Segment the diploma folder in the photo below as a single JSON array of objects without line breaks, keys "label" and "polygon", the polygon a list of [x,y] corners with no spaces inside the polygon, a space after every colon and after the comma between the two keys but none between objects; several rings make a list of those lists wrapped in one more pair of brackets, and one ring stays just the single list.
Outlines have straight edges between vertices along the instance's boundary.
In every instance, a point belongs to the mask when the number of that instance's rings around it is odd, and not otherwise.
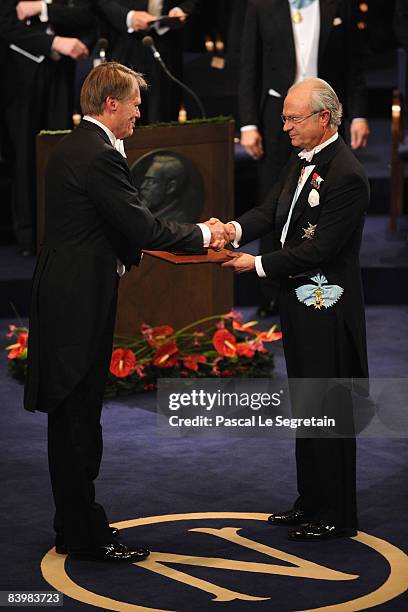
[{"label": "diploma folder", "polygon": [[220,264],[228,261],[236,257],[239,254],[226,249],[224,249],[217,251],[209,249],[203,254],[190,254],[174,253],[163,251],[158,251],[144,250],[143,252],[148,255],[176,265],[185,264],[206,264],[211,263]]}]

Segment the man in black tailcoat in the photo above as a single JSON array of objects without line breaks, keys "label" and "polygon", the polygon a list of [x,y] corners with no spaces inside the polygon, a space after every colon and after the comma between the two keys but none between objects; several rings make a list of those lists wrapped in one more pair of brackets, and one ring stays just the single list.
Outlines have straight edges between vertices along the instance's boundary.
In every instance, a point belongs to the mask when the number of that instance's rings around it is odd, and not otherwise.
[{"label": "man in black tailcoat", "polygon": [[[357,149],[366,145],[368,134],[367,112],[360,37],[357,27],[356,4],[350,0],[249,0],[242,37],[239,94],[239,108],[241,131],[241,143],[250,155],[259,162],[258,202],[262,202],[276,181],[281,170],[289,158],[291,146],[287,134],[282,132],[280,123],[283,101],[290,86],[306,78],[319,77],[331,83],[343,105],[346,117],[351,121],[350,132],[352,148]],[[264,295],[259,312],[267,314],[273,303],[274,292],[270,287],[270,280],[260,282]],[[261,251],[264,252],[271,247],[272,237],[265,237],[261,242]]]},{"label": "man in black tailcoat", "polygon": [[46,207],[45,236],[33,279],[25,407],[31,411],[37,410],[49,413],[49,465],[56,510],[54,526],[56,531],[56,550],[60,553],[75,553],[82,556],[109,561],[140,561],[150,553],[144,549],[130,549],[118,543],[108,523],[103,507],[95,502],[94,481],[98,474],[102,453],[100,418],[105,385],[111,356],[119,276],[140,261],[142,249],[172,249],[199,252],[212,241],[214,247],[223,246],[205,225],[180,224],[155,218],[141,203],[131,181],[129,168],[124,156],[122,139],[131,135],[139,117],[140,89],[145,83],[141,75],[117,63],[105,63],[92,70],[84,82],[81,93],[81,105],[84,115],[80,126],[59,142],[51,154],[47,169],[45,195]]},{"label": "man in black tailcoat", "polygon": [[55,0],[51,3],[3,0],[0,9],[0,36],[7,44],[3,74],[4,84],[3,99],[6,122],[11,141],[13,168],[13,183],[12,202],[14,230],[20,252],[25,255],[35,252],[36,232],[35,136],[41,129],[54,130],[71,128],[74,96],[75,61],[87,56],[89,48],[95,36],[95,18],[91,11],[89,0]]},{"label": "man in black tailcoat", "polygon": [[182,75],[182,34],[178,29],[156,28],[150,29],[153,21],[162,16],[179,17],[181,25],[193,10],[198,0],[183,0],[179,2],[175,0],[96,0],[97,11],[103,18],[107,26],[107,36],[110,42],[109,57],[114,60],[124,64],[139,72],[144,74],[149,85],[149,91],[143,101],[143,122],[148,123],[163,121],[177,120],[181,100],[179,87],[172,82],[153,58],[151,50],[143,46],[142,39],[148,34],[154,37],[156,46],[168,68],[180,79]]},{"label": "man in black tailcoat", "polygon": [[[245,244],[272,230],[278,249],[257,257],[247,254],[237,254],[236,259],[223,265],[239,273],[254,270],[260,276],[278,280],[280,285],[279,295],[285,357],[289,379],[304,379],[304,384],[292,386],[292,408],[296,416],[310,416],[334,413],[342,421],[333,434],[344,433],[345,437],[304,437],[304,430],[296,439],[297,476],[299,497],[291,511],[273,514],[269,519],[270,524],[300,525],[289,534],[291,539],[316,540],[355,533],[357,526],[355,456],[355,443],[350,389],[339,385],[334,395],[326,390],[326,379],[368,378],[364,307],[359,262],[359,252],[365,215],[369,202],[369,185],[361,165],[338,134],[342,111],[336,93],[326,82],[319,79],[308,79],[290,88],[283,107],[284,130],[290,137],[292,146],[302,150],[299,154],[293,153],[274,188],[261,206],[254,208],[224,227],[228,239],[236,244]],[[309,381],[323,381],[315,389],[322,392],[320,405],[315,394],[310,405],[302,389],[308,390]]]}]

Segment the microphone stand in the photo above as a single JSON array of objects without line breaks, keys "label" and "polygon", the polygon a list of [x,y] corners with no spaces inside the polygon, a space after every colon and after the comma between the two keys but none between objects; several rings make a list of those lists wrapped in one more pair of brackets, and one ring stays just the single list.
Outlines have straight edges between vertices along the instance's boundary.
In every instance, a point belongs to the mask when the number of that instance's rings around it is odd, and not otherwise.
[{"label": "microphone stand", "polygon": [[167,76],[180,87],[186,91],[192,96],[196,103],[198,107],[201,114],[201,119],[206,119],[206,113],[203,105],[196,93],[180,80],[172,74],[166,65],[162,58],[160,53],[155,46],[152,37],[147,36],[142,39],[143,45],[151,49],[153,56],[159,64]]}]

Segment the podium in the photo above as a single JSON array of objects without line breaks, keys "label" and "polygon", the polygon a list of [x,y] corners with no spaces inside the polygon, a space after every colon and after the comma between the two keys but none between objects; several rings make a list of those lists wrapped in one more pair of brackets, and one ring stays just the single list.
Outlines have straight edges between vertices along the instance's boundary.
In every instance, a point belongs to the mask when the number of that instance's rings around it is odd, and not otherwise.
[{"label": "podium", "polygon": [[[116,334],[124,336],[131,336],[139,332],[141,324],[159,325],[168,324],[178,328],[204,317],[229,311],[233,304],[233,276],[230,270],[224,270],[216,264],[194,264],[176,265],[145,254],[140,265],[131,269],[120,281],[116,328]],[[210,120],[206,122],[194,122],[177,125],[136,127],[133,136],[125,140],[125,148],[132,175],[137,175],[137,168],[146,166],[156,153],[161,159],[172,154],[179,159],[186,160],[187,166],[201,182],[201,201],[197,218],[189,218],[191,222],[204,221],[214,215],[225,221],[233,218],[234,122],[227,120]],[[37,136],[37,225],[38,245],[43,240],[45,203],[44,198],[44,182],[45,170],[51,150],[64,135],[63,133],[42,133]]]}]

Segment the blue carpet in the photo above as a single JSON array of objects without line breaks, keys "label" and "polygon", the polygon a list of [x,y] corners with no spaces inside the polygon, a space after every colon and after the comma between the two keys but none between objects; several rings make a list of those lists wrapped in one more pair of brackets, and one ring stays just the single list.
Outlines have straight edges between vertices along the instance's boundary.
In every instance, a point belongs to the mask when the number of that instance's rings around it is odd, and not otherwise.
[{"label": "blue carpet", "polygon": [[[97,491],[112,523],[140,517],[180,513],[215,512],[265,513],[289,507],[296,494],[293,446],[292,441],[249,438],[203,439],[183,437],[177,439],[161,437],[157,434],[154,393],[108,402],[103,413],[105,451]],[[152,573],[140,567],[114,567],[82,561],[67,560],[67,569],[72,579],[91,591],[122,601],[166,610],[211,611],[285,611],[317,608],[361,597],[379,587],[389,575],[389,566],[383,557],[362,544],[348,539],[322,544],[295,544],[287,541],[285,529],[273,528],[261,521],[209,519],[163,523],[122,530],[126,542],[145,544],[157,551],[183,555],[218,557],[290,567],[291,563],[250,550],[208,534],[187,532],[193,527],[241,527],[240,535],[335,570],[358,575],[359,579],[340,582],[238,572],[177,564],[172,567],[190,575],[234,591],[269,598],[264,601],[213,602],[210,594]],[[0,502],[0,524],[3,554],[0,590],[32,590],[51,589],[40,575],[40,560],[53,544],[51,528],[52,503],[46,463],[46,415],[25,413],[22,409],[22,387],[5,375],[5,353],[0,356],[0,392],[1,480],[5,489]],[[407,552],[408,440],[365,440],[358,442],[358,492],[361,530],[391,543]],[[377,377],[406,377],[408,361],[408,307],[368,307],[367,312],[371,374]],[[375,609],[401,611],[408,609],[406,593]],[[65,597],[64,610],[102,609]],[[277,374],[285,372],[281,346],[274,344]],[[398,567],[403,580],[408,581],[407,565]],[[2,320],[1,329],[6,330],[8,321]],[[246,309],[245,315],[249,317],[254,313]]]}]

